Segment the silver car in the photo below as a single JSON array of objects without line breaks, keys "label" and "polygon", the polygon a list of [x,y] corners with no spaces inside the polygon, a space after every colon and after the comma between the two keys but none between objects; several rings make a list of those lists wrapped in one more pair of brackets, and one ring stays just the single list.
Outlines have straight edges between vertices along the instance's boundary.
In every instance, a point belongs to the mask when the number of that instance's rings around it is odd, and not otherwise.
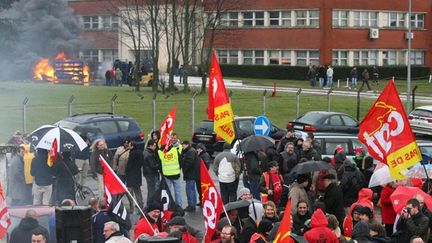
[{"label": "silver car", "polygon": [[408,118],[412,129],[414,133],[419,134],[421,134],[432,135],[432,106],[422,106],[416,108],[409,114]]}]

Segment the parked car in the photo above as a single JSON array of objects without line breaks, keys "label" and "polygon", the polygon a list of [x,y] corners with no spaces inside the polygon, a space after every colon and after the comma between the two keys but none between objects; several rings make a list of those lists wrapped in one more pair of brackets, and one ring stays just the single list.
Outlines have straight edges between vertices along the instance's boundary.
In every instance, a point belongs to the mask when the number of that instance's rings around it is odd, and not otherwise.
[{"label": "parked car", "polygon": [[[332,158],[337,147],[340,146],[344,149],[348,158],[352,158],[356,155],[354,149],[361,147],[366,153],[367,149],[358,139],[356,134],[342,133],[318,132],[314,134],[314,139],[320,141],[321,148],[322,158],[327,157]],[[307,133],[304,133],[302,137],[306,137]]]},{"label": "parked car", "polygon": [[[220,137],[215,134],[213,130],[213,121],[209,120],[203,120],[195,130],[192,137],[193,146],[199,143],[203,143],[206,147],[207,151],[211,154],[216,151],[222,151],[224,140]],[[245,138],[251,135],[254,135],[254,124],[256,117],[250,116],[244,117],[235,117],[234,122],[234,128],[236,135],[236,140]],[[277,142],[285,135],[286,131],[272,124],[271,125],[270,132],[269,136],[273,138]],[[233,140],[233,145],[235,142]]]},{"label": "parked car", "polygon": [[88,113],[84,114],[79,114],[67,117],[54,124],[74,130],[79,133],[86,132],[89,139],[93,141],[98,138],[105,138],[108,147],[111,151],[115,151],[117,147],[122,145],[124,139],[129,138],[134,141],[136,141],[139,148],[143,149],[145,144],[144,139],[144,134],[138,126],[135,120],[130,117],[122,115],[115,115],[111,113]]},{"label": "parked car", "polygon": [[297,130],[308,132],[340,132],[344,133],[357,134],[359,130],[359,124],[357,120],[348,115],[344,113],[337,112],[315,111],[307,112],[307,113],[293,121],[287,123],[287,128],[293,128]]},{"label": "parked car", "polygon": [[408,116],[409,122],[414,133],[420,134],[431,135],[432,135],[432,106],[422,106],[414,109]]}]

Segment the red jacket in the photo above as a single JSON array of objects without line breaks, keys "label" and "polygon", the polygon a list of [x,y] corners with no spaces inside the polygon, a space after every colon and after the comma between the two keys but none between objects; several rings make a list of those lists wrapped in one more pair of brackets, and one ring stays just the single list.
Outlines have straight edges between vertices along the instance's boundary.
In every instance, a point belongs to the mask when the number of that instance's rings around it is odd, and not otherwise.
[{"label": "red jacket", "polygon": [[394,188],[388,185],[387,185],[382,189],[381,194],[381,201],[382,209],[381,207],[382,220],[382,224],[394,224],[395,219],[396,217],[396,213],[394,210],[392,203],[390,199],[390,195],[396,190]]},{"label": "red jacket", "polygon": [[[134,238],[136,239],[142,234],[146,234],[150,236],[154,236],[155,235],[154,231],[160,232],[161,231],[158,227],[158,224],[152,218],[148,217],[148,221],[150,222],[150,225],[149,225],[144,217],[142,217],[137,223],[134,230]],[[150,226],[151,224],[151,228]]]},{"label": "red jacket", "polygon": [[188,232],[186,231],[187,232],[183,232],[182,237],[184,243],[199,243],[199,241],[193,236]]},{"label": "red jacket", "polygon": [[343,235],[348,237],[352,237],[353,223],[352,214],[355,207],[355,206],[359,205],[363,207],[367,207],[366,206],[370,208],[373,214],[373,219],[375,219],[374,206],[372,201],[373,191],[368,188],[364,188],[359,191],[358,196],[358,200],[350,206],[349,213],[344,220],[343,225]]},{"label": "red jacket", "polygon": [[332,230],[327,227],[328,223],[328,221],[326,217],[321,209],[317,209],[313,214],[311,218],[311,227],[312,229],[308,231],[304,234],[304,240],[305,238],[308,243],[318,243],[322,242],[331,243],[339,243],[338,239],[336,235]]}]

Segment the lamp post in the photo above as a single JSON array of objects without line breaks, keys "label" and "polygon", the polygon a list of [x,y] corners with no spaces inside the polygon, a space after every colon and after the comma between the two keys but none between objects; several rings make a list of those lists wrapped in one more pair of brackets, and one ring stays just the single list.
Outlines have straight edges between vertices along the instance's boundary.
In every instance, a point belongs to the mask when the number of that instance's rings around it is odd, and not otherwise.
[{"label": "lamp post", "polygon": [[410,106],[411,98],[411,56],[412,28],[411,24],[412,10],[412,0],[408,0],[408,26],[408,47],[407,76],[407,91],[406,106],[406,110],[409,114],[411,105]]}]

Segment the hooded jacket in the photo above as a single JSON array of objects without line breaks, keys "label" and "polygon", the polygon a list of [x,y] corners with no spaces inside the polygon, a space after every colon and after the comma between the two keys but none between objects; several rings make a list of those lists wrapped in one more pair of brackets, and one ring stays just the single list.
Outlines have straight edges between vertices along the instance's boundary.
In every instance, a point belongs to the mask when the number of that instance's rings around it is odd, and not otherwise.
[{"label": "hooded jacket", "polygon": [[49,234],[47,229],[40,225],[39,224],[37,220],[33,218],[28,217],[22,219],[17,227],[12,231],[11,236],[9,242],[14,243],[18,243],[31,242],[32,234],[35,232],[42,232],[44,236],[45,235],[46,239],[49,239]]},{"label": "hooded jacket", "polygon": [[307,231],[304,235],[304,239],[305,238],[307,242],[312,243],[326,242],[329,243],[337,243],[338,239],[336,235],[332,230],[327,227],[328,223],[328,221],[323,212],[321,209],[317,209],[313,214],[311,220],[311,230]]},{"label": "hooded jacket", "polygon": [[[350,206],[349,213],[345,219],[344,218],[343,227],[343,234],[346,236],[351,237],[352,235],[353,227],[353,223],[352,214],[356,206],[359,205],[363,207],[369,207],[371,210],[373,214],[373,219],[375,219],[374,205],[373,204],[372,200],[373,192],[371,189],[367,188],[362,188],[358,193],[358,200]],[[392,221],[392,225],[393,223],[395,221]]]},{"label": "hooded jacket", "polygon": [[370,229],[368,223],[361,221],[354,226],[354,228],[352,234],[352,239],[357,241],[359,243],[372,243],[372,241],[370,235]]},{"label": "hooded jacket", "polygon": [[358,169],[355,164],[348,160],[344,160],[344,167],[342,175],[340,178],[340,185],[344,195],[344,207],[348,207],[358,200],[359,191],[363,188],[365,180],[363,174]]}]

